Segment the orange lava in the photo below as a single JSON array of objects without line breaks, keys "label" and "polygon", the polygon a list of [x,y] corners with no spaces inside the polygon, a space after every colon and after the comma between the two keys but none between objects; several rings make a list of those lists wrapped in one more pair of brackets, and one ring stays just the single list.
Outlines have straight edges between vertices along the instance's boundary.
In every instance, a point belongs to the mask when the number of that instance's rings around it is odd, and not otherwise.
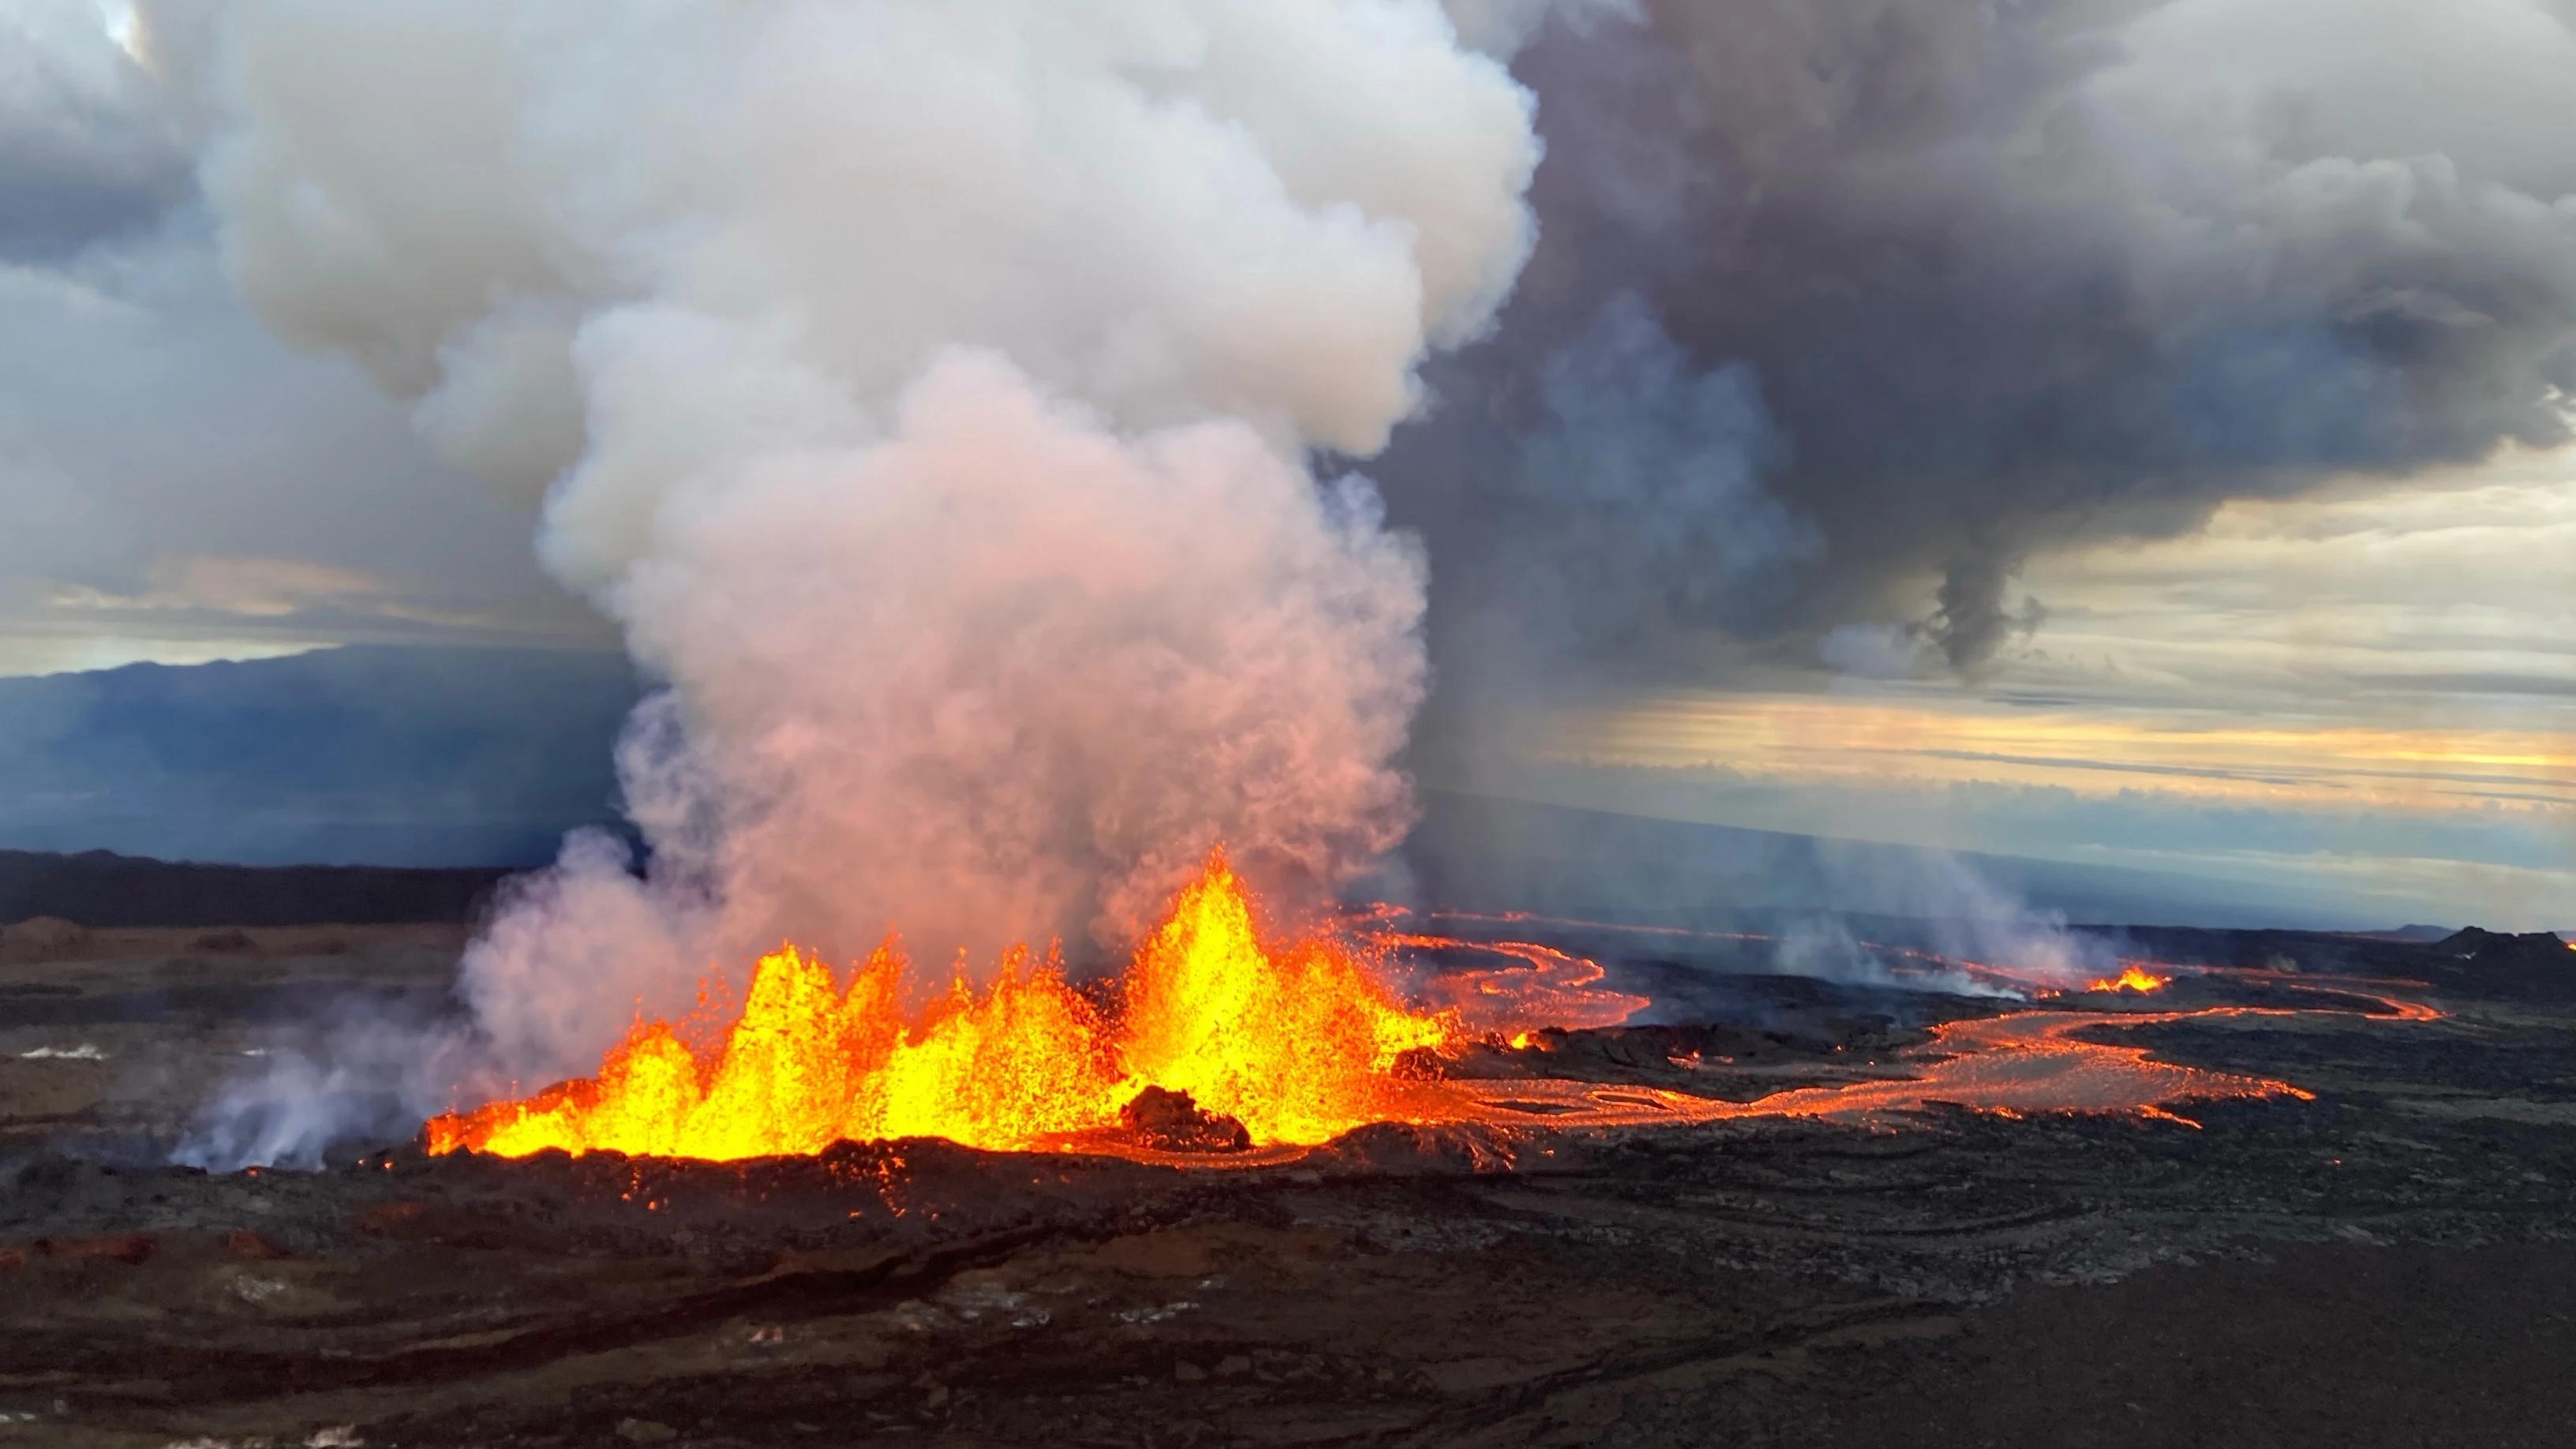
[{"label": "orange lava", "polygon": [[836,1141],[934,1136],[981,1148],[1018,1151],[1117,1127],[1121,1111],[1147,1084],[1190,1095],[1201,1109],[1238,1119],[1258,1145],[1311,1145],[1390,1114],[1395,1060],[1409,1049],[1440,1046],[1455,1030],[1454,1018],[1406,1010],[1364,964],[1321,940],[1270,947],[1257,938],[1249,895],[1218,853],[1176,900],[1167,921],[1140,947],[1107,1007],[1065,982],[1056,963],[1015,950],[981,994],[960,976],[926,1012],[902,1011],[910,966],[890,943],[840,985],[830,967],[789,947],[760,960],[740,1015],[717,1048],[695,1051],[664,1021],[642,1023],[605,1057],[598,1077],[562,1083],[533,1097],[440,1116],[426,1125],[433,1154],[469,1148],[515,1158],[550,1149],[727,1160],[818,1151]]},{"label": "orange lava", "polygon": [[2162,989],[2170,983],[2171,977],[2151,974],[2136,963],[2124,963],[2124,969],[2115,977],[2092,980],[2086,987],[2087,992],[2107,993],[2118,992],[2153,993]]},{"label": "orange lava", "polygon": [[2113,1013],[2029,1011],[1935,1027],[1933,1042],[1914,1060],[1879,1068],[1855,1067],[1845,1082],[1787,1090],[1749,1101],[1714,1100],[1667,1090],[1561,1081],[1443,1082],[1415,1088],[1410,1104],[1418,1120],[1465,1120],[1567,1129],[1669,1126],[1764,1118],[1802,1118],[1881,1124],[1939,1103],[2015,1118],[2050,1113],[2125,1114],[2198,1126],[2168,1109],[2191,1102],[2284,1097],[2308,1101],[2313,1095],[2287,1082],[2153,1061],[2145,1048],[2083,1041],[2075,1033],[2102,1026],[2140,1026],[2200,1017],[2296,1015],[2283,1009],[2215,1008],[2191,1013]]},{"label": "orange lava", "polygon": [[[1244,1167],[1278,1164],[1365,1123],[1473,1124],[1513,1135],[1799,1117],[1878,1125],[1941,1103],[2012,1118],[2051,1113],[2111,1113],[2197,1126],[2177,1105],[2311,1095],[2284,1081],[2158,1062],[2144,1048],[2081,1040],[2089,1028],[2366,1011],[2404,1021],[2436,1020],[2439,1010],[2383,991],[2405,983],[2208,969],[2203,974],[2317,995],[2317,1007],[2214,1007],[2190,1011],[2021,1011],[1934,1027],[1929,1045],[1898,1060],[1830,1068],[1837,1080],[1738,1102],[1661,1088],[1556,1080],[1429,1080],[1395,1071],[1404,1053],[1494,1039],[1524,1049],[1543,1044],[1537,1029],[1615,1025],[1650,1003],[1603,987],[1598,963],[1549,946],[1395,934],[1391,907],[1365,920],[1365,950],[1313,938],[1283,945],[1260,940],[1249,895],[1218,853],[1111,987],[1087,992],[1064,981],[1057,963],[1016,949],[980,993],[960,975],[923,1011],[904,1010],[911,967],[890,943],[846,979],[791,946],[761,959],[739,1016],[716,1042],[694,1047],[666,1022],[644,1022],[606,1056],[599,1075],[427,1123],[431,1152],[471,1148],[513,1158],[551,1149],[726,1160],[817,1152],[837,1141],[933,1136],[984,1149],[1101,1151],[1165,1162]],[[1237,1119],[1252,1149],[1218,1154],[1169,1152],[1121,1131],[1121,1110],[1149,1085],[1188,1094],[1202,1110]],[[1373,967],[1378,950],[1500,956],[1511,964],[1454,969],[1427,980],[1436,1010],[1402,1004]],[[2120,975],[2088,984],[2093,993],[2154,993],[2173,979],[2128,962]]]},{"label": "orange lava", "polygon": [[2364,1015],[2393,1022],[2422,1023],[2443,1019],[2435,1006],[2388,993],[2387,987],[2424,984],[2369,978],[2309,976],[2289,983],[2267,974],[2210,967],[2207,974],[2267,979],[2268,984],[2318,996],[2314,1007],[2221,1006],[2184,1011],[2076,1012],[2039,1009],[1935,1026],[1929,1044],[1904,1062],[1852,1068],[1844,1082],[1786,1090],[1750,1101],[1722,1101],[1660,1089],[1555,1081],[1428,1083],[1411,1089],[1412,1120],[1471,1120],[1563,1130],[1685,1125],[1762,1118],[1806,1118],[1885,1126],[1931,1105],[1946,1104],[2013,1119],[2052,1113],[2128,1115],[2197,1128],[2199,1123],[2170,1109],[2196,1102],[2282,1098],[2313,1101],[2313,1094],[2285,1081],[2154,1061],[2146,1048],[2084,1041],[2077,1034],[2094,1028],[2150,1026],[2187,1020],[2285,1022],[2303,1017]]},{"label": "orange lava", "polygon": [[2047,1112],[2132,1113],[2168,1117],[2161,1109],[2181,1102],[2282,1097],[2307,1100],[2313,1095],[2284,1081],[2154,1061],[2145,1048],[2079,1040],[2075,1033],[2102,1026],[2135,1027],[2196,1018],[2288,1014],[2240,1007],[2185,1013],[2018,1012],[1988,1019],[1950,1023],[1934,1029],[1933,1053],[1918,1079],[1808,1089],[1767,1098],[1751,1105],[1790,1115],[1855,1118],[1946,1102],[1986,1111],[2007,1108],[2024,1115]]},{"label": "orange lava", "polygon": [[1454,1015],[1464,1030],[1473,1035],[1503,1036],[1523,1046],[1538,1028],[1589,1029],[1619,1025],[1653,1003],[1647,998],[1611,990],[1601,985],[1606,973],[1596,961],[1538,943],[1506,941],[1480,942],[1420,934],[1387,934],[1376,938],[1387,949],[1498,956],[1514,964],[1447,971],[1425,983],[1430,1000]]}]

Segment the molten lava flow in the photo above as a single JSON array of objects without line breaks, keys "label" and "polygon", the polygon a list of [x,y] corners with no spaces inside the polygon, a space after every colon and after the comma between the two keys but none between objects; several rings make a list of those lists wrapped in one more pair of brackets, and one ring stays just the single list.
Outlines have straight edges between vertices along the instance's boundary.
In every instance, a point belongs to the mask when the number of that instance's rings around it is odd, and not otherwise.
[{"label": "molten lava flow", "polygon": [[2116,992],[2154,993],[2170,983],[2171,977],[2151,974],[2136,963],[2124,963],[2124,969],[2115,977],[2092,980],[2086,987],[2087,992],[2109,993]]},{"label": "molten lava flow", "polygon": [[1648,999],[1601,986],[1607,972],[1593,960],[1542,944],[1512,941],[1483,942],[1416,934],[1387,934],[1376,938],[1384,948],[1464,959],[1498,956],[1514,964],[1499,966],[1464,966],[1443,972],[1423,984],[1430,1000],[1454,1015],[1462,1028],[1473,1035],[1506,1037],[1521,1045],[1539,1027],[1578,1030],[1620,1025],[1653,1003]]},{"label": "molten lava flow", "polygon": [[693,1051],[666,1022],[643,1023],[606,1056],[598,1078],[562,1083],[531,1098],[433,1118],[427,1129],[431,1152],[473,1149],[514,1157],[550,1149],[723,1159],[816,1152],[836,1141],[935,1135],[980,1148],[1016,1150],[1119,1127],[1122,1111],[1150,1086],[1188,1095],[1202,1111],[1238,1121],[1256,1144],[1316,1144],[1379,1116],[1398,1055],[1448,1038],[1453,1019],[1407,1012],[1362,964],[1321,941],[1268,949],[1257,937],[1248,896],[1219,853],[1177,898],[1168,919],[1138,951],[1108,1011],[1064,980],[1057,962],[1014,951],[981,994],[960,976],[931,1008],[907,1019],[901,1007],[909,966],[891,944],[875,953],[842,989],[828,966],[789,947],[761,959],[740,1013],[718,1050]]},{"label": "molten lava flow", "polygon": [[2312,1094],[2283,1081],[2158,1062],[2143,1047],[2089,1042],[2076,1033],[2104,1027],[2132,1027],[2192,1019],[2288,1017],[2297,1011],[2214,1007],[2190,1013],[2131,1014],[2030,1011],[1936,1026],[1925,1054],[1880,1076],[1782,1091],[1750,1101],[1715,1100],[1662,1089],[1567,1081],[1443,1082],[1416,1089],[1428,1110],[1434,1093],[1447,1120],[1477,1120],[1496,1125],[1544,1125],[1551,1130],[1669,1126],[1765,1118],[1806,1118],[1883,1124],[1938,1103],[2014,1117],[2053,1112],[2122,1113],[2198,1126],[2168,1110],[2169,1103],[2285,1097],[2307,1100]]}]

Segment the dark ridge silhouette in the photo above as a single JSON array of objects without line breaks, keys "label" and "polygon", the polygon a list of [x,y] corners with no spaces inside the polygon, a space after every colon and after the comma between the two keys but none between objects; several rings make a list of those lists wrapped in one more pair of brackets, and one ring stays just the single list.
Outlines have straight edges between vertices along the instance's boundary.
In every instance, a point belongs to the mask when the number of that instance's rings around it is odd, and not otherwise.
[{"label": "dark ridge silhouette", "polygon": [[566,829],[617,822],[612,744],[642,685],[619,654],[559,650],[355,646],[282,659],[186,666],[138,665],[107,671],[0,680],[0,847],[53,853],[101,849],[167,860],[420,867],[531,867],[549,860]]},{"label": "dark ridge silhouette", "polygon": [[246,866],[176,863],[96,851],[71,855],[0,851],[0,923],[52,916],[91,928],[411,924],[465,922],[475,918],[497,883],[510,872],[497,868],[412,869],[356,866]]}]

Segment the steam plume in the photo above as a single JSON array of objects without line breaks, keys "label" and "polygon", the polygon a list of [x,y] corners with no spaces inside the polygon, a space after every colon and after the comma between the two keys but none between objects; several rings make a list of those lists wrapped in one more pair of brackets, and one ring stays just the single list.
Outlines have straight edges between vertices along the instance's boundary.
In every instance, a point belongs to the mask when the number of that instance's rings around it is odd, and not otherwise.
[{"label": "steam plume", "polygon": [[1417,406],[1421,358],[1485,331],[1533,241],[1523,194],[1538,158],[1528,95],[1430,0],[1156,0],[1142,4],[607,0],[245,0],[226,15],[231,113],[205,167],[236,285],[279,333],[362,362],[449,460],[542,505],[544,559],[614,616],[670,693],[639,716],[620,759],[630,811],[654,851],[651,882],[630,877],[607,841],[577,840],[469,954],[466,990],[504,1067],[531,1076],[585,1064],[644,1007],[674,1009],[702,971],[786,935],[853,952],[898,927],[926,954],[1056,936],[1119,940],[1216,838],[1272,881],[1326,888],[1402,837],[1413,806],[1392,760],[1425,688],[1422,563],[1357,476],[1316,487],[1307,450],[1365,457]]}]

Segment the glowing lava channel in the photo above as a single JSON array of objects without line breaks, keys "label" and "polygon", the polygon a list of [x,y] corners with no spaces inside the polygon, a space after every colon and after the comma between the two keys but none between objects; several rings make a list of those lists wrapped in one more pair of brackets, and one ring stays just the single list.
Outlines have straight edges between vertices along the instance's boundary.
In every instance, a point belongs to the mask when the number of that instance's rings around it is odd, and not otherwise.
[{"label": "glowing lava channel", "polygon": [[2136,963],[2124,963],[2124,968],[2117,976],[2094,980],[2088,983],[2086,991],[2096,993],[2129,992],[2147,994],[2157,992],[2170,983],[2171,977],[2155,975]]},{"label": "glowing lava channel", "polygon": [[740,1016],[715,1052],[696,1052],[664,1021],[642,1023],[607,1055],[599,1075],[426,1124],[432,1153],[468,1148],[514,1158],[552,1149],[725,1160],[817,1152],[837,1141],[932,1136],[993,1150],[1020,1150],[1119,1127],[1121,1110],[1148,1085],[1188,1094],[1201,1110],[1237,1119],[1257,1144],[1313,1145],[1390,1114],[1397,1057],[1448,1040],[1454,1019],[1406,1011],[1362,964],[1320,940],[1269,949],[1257,938],[1250,899],[1219,853],[1183,893],[1118,985],[1113,1016],[1064,980],[1057,965],[1015,950],[980,995],[960,975],[943,998],[909,1021],[901,1008],[910,967],[895,946],[880,947],[842,990],[828,966],[790,947],[760,960]]},{"label": "glowing lava channel", "polygon": [[1466,1120],[1560,1131],[1690,1125],[1763,1118],[1810,1118],[1879,1127],[1942,1103],[2010,1117],[2064,1113],[2133,1115],[2198,1127],[2167,1108],[2187,1102],[2314,1097],[2287,1082],[2154,1061],[2145,1048],[2082,1041],[2073,1034],[2092,1027],[2149,1025],[2195,1017],[2297,1015],[2295,1011],[2214,1007],[2197,1012],[2132,1014],[2029,1011],[1938,1026],[1925,1054],[1885,1074],[1774,1093],[1751,1101],[1718,1100],[1656,1088],[1556,1080],[1447,1082],[1417,1086],[1405,1103],[1411,1120]]},{"label": "glowing lava channel", "polygon": [[1391,951],[1444,953],[1453,957],[1500,957],[1512,965],[1466,967],[1444,971],[1424,982],[1424,992],[1471,1034],[1507,1039],[1521,1046],[1539,1029],[1582,1030],[1618,1026],[1653,1004],[1650,999],[1613,990],[1602,985],[1607,973],[1597,962],[1545,944],[1513,941],[1482,942],[1441,936],[1389,933],[1374,937],[1376,944]]}]

